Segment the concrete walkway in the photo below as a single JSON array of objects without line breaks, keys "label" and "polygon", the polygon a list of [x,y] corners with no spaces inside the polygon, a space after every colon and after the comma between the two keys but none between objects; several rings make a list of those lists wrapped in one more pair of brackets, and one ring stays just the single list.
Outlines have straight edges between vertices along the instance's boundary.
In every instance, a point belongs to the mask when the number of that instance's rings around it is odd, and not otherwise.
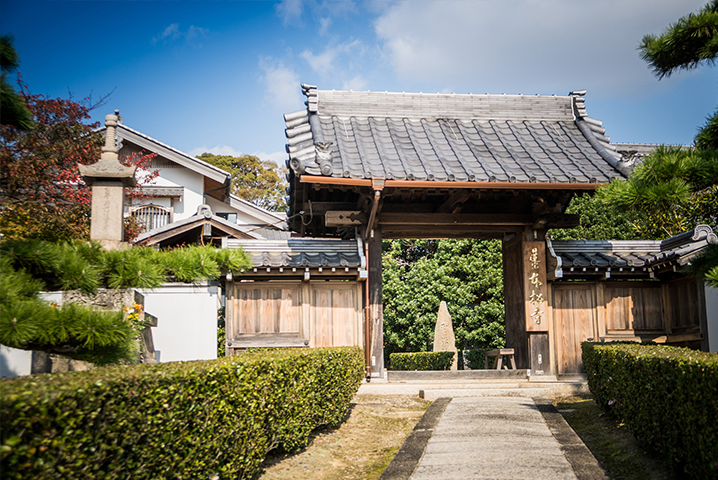
[{"label": "concrete walkway", "polygon": [[546,398],[492,396],[470,397],[462,396],[454,398],[440,398],[434,402],[382,475],[382,480],[448,480],[488,479],[607,480],[606,475],[586,447]]}]

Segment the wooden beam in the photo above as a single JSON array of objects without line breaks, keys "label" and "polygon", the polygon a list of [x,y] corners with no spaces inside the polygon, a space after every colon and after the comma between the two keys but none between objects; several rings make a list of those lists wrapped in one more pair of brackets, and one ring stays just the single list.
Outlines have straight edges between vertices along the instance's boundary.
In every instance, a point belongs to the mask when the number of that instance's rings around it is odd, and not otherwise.
[{"label": "wooden beam", "polygon": [[465,226],[469,225],[482,226],[513,226],[534,225],[534,216],[527,214],[450,214],[446,213],[430,214],[390,213],[382,213],[379,217],[379,225],[410,225],[417,226],[421,225],[432,226],[437,226],[450,225],[457,226],[461,225]]},{"label": "wooden beam", "polygon": [[328,227],[357,227],[367,222],[367,214],[360,211],[352,210],[349,211],[343,210],[341,211],[327,211],[325,215],[325,225]]},{"label": "wooden beam", "polygon": [[374,221],[375,221],[381,195],[381,189],[376,189],[378,190],[374,190],[374,196],[371,211],[367,225],[367,227],[364,233],[364,241],[367,241],[367,238],[372,235],[372,231],[374,226]]},{"label": "wooden beam", "polygon": [[580,224],[580,215],[576,214],[564,214],[558,213],[556,214],[547,214],[539,216],[533,224],[533,229],[552,228],[574,228]]},{"label": "wooden beam", "polygon": [[390,225],[388,226],[382,226],[382,234],[384,239],[401,239],[406,238],[429,239],[468,238],[481,239],[502,239],[506,233],[517,233],[522,231],[522,227],[517,227],[473,226],[459,226],[431,227],[431,228],[416,226],[398,226]]},{"label": "wooden beam", "polygon": [[[605,183],[569,183],[493,182],[423,181],[387,180],[383,183],[385,188],[443,189],[466,189],[489,190],[571,190],[592,191]],[[306,175],[301,175],[299,179],[300,183],[306,183],[318,185],[346,185],[372,187],[372,179],[361,179]]]},{"label": "wooden beam", "polygon": [[464,190],[456,192],[447,199],[436,211],[438,213],[458,213],[453,211],[454,207],[459,204],[466,202],[470,197],[471,193]]},{"label": "wooden beam", "polygon": [[357,202],[304,202],[302,210],[308,215],[310,211],[315,215],[319,216],[324,215],[329,211],[335,210],[339,211],[346,210],[357,210]]}]

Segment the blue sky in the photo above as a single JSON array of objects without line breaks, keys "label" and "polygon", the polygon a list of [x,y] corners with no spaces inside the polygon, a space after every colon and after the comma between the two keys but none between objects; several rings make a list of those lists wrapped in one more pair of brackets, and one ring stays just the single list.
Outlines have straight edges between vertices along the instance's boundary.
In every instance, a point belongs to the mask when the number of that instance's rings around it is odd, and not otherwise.
[{"label": "blue sky", "polygon": [[119,108],[125,124],[187,153],[255,154],[283,165],[285,140],[282,114],[304,108],[299,82],[318,85],[320,89],[565,95],[572,90],[587,89],[586,104],[589,116],[602,120],[613,142],[660,143],[691,143],[697,130],[718,105],[718,67],[705,66],[658,81],[635,50],[643,34],[658,33],[681,16],[701,8],[707,0],[537,0],[345,1],[305,0],[263,1],[68,1],[0,0],[0,32],[13,35],[21,60],[20,72],[32,92],[55,97],[96,98],[112,92],[108,104],[92,112],[96,121]]}]

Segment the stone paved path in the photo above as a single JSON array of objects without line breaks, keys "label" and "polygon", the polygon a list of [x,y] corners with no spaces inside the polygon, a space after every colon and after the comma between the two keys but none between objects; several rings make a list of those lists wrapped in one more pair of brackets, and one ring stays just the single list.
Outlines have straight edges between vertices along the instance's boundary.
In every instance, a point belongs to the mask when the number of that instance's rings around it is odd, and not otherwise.
[{"label": "stone paved path", "polygon": [[538,407],[531,398],[513,397],[470,397],[452,399],[433,431],[421,459],[412,476],[411,480],[488,479],[573,480],[578,478],[564,454],[558,441],[554,437]]}]

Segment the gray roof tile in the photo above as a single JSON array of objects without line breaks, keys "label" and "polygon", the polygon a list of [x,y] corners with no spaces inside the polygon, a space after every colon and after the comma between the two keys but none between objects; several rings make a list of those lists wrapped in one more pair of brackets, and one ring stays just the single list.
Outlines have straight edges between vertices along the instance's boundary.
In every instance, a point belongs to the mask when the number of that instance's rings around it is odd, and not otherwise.
[{"label": "gray roof tile", "polygon": [[285,238],[281,239],[263,240],[231,239],[227,242],[228,248],[241,248],[249,255],[253,267],[296,267],[363,268],[367,265],[361,249],[361,244],[354,240],[323,239],[315,238]]},{"label": "gray roof tile", "polygon": [[586,117],[582,93],[565,96],[475,95],[321,91],[312,86],[302,85],[308,100],[308,110],[285,115],[291,167],[299,174],[319,172],[319,163],[312,151],[313,142],[330,142],[331,175],[340,177],[451,181],[584,182],[607,182],[614,177],[620,177],[620,155],[610,151],[600,122]]},{"label": "gray roof tile", "polygon": [[[677,268],[686,265],[709,245],[718,243],[718,236],[708,225],[699,225],[695,229],[662,241],[553,241],[547,240],[548,252],[557,264],[556,277],[579,278],[599,274],[640,277],[647,277],[653,272],[674,264]],[[624,271],[619,270],[624,267],[628,269]]]}]

